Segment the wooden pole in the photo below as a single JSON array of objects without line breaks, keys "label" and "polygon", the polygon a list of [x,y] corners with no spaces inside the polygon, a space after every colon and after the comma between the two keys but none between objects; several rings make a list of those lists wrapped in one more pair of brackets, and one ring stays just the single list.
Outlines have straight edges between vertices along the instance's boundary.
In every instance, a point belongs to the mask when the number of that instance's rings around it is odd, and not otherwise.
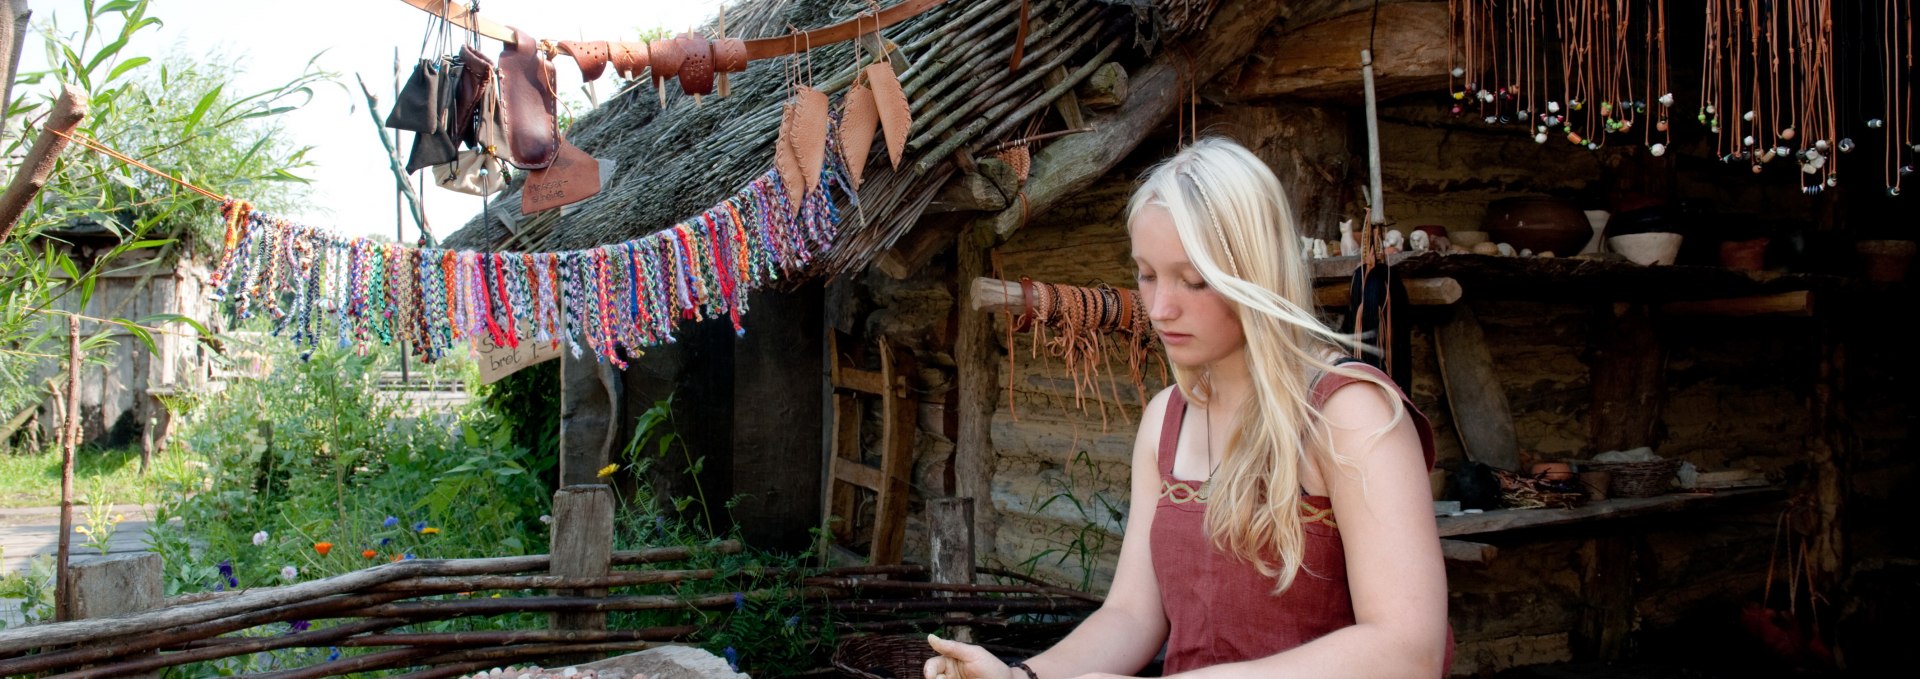
[{"label": "wooden pole", "polygon": [[74,620],[70,566],[70,545],[73,528],[72,523],[73,475],[76,445],[81,432],[79,413],[81,361],[79,316],[68,315],[69,344],[69,374],[64,425],[60,518],[60,531],[58,539],[56,573],[56,621]]},{"label": "wooden pole", "polygon": [[[1008,312],[1019,313],[1026,308],[1025,296],[1019,282],[982,277],[972,279],[969,292],[969,307],[975,311],[991,313]],[[1463,289],[1458,280],[1450,277],[1403,279],[1410,303],[1416,305],[1452,305],[1463,297]],[[1350,295],[1350,283],[1335,284],[1315,288],[1316,303],[1322,306],[1346,306]],[[1136,294],[1134,290],[1127,288],[1116,288],[1127,294]]]},{"label": "wooden pole", "polygon": [[12,233],[26,209],[45,185],[59,155],[69,143],[68,137],[89,112],[87,94],[72,85],[66,85],[36,139],[0,200],[0,242],[4,242]]},{"label": "wooden pole", "polygon": [[[941,584],[971,586],[974,580],[973,510],[974,498],[938,498],[928,503],[927,512],[930,529],[930,562],[933,584]],[[955,629],[953,638],[965,643],[973,643],[973,631],[969,626]],[[950,598],[952,594],[947,592],[943,597]]]},{"label": "wooden pole", "polygon": [[[997,359],[991,317],[978,313],[958,313],[958,327],[953,354],[957,368],[958,390],[958,425],[953,460],[956,497],[977,499],[973,509],[974,539],[986,547],[975,554],[978,559],[992,554],[997,524],[991,486],[995,454],[991,439],[992,419],[998,404],[1001,391],[997,385],[1001,360]],[[991,231],[982,228],[977,231],[963,231],[957,239],[956,251],[958,280],[968,303],[972,304],[977,292],[970,282],[981,277],[987,270],[988,251],[980,242],[991,239]]]},{"label": "wooden pole", "polygon": [[[565,577],[604,577],[610,573],[614,504],[611,488],[605,485],[575,485],[561,488],[554,494],[551,575]],[[551,628],[557,630],[606,631],[606,615],[602,612],[552,614]],[[606,597],[608,589],[598,588],[553,590],[554,596]],[[562,659],[569,664],[591,661],[592,657],[572,655]]]}]

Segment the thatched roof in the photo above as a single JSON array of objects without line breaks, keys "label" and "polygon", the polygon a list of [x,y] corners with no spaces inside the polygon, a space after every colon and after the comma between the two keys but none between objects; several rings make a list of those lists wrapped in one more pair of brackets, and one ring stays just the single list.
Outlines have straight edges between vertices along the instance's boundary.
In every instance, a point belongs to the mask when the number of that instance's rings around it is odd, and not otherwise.
[{"label": "thatched roof", "polygon": [[[532,251],[563,250],[628,240],[667,227],[729,195],[772,166],[774,138],[792,74],[839,99],[857,69],[852,43],[839,43],[793,57],[753,63],[746,72],[732,75],[732,96],[707,98],[698,106],[670,80],[665,111],[650,83],[642,81],[577,121],[568,132],[569,140],[598,158],[615,160],[617,167],[599,195],[568,208],[528,218],[518,215],[519,186],[498,195],[491,220],[478,217],[445,241],[448,247]],[[827,274],[859,268],[908,229],[953,171],[953,151],[1014,137],[1060,93],[1047,85],[1047,73],[1083,66],[1093,54],[1108,55],[1135,35],[1134,12],[1099,0],[1035,0],[1030,7],[1030,30],[1020,71],[1010,72],[1009,63],[1018,23],[1019,2],[970,2],[953,0],[881,33],[906,60],[901,79],[915,114],[905,162],[896,170],[887,167],[884,148],[876,149],[859,193],[862,208],[844,221],[833,252],[821,260]],[[752,0],[728,12],[728,35],[756,38],[840,22],[872,7],[863,0]],[[504,213],[519,222],[510,226],[501,221]]]}]

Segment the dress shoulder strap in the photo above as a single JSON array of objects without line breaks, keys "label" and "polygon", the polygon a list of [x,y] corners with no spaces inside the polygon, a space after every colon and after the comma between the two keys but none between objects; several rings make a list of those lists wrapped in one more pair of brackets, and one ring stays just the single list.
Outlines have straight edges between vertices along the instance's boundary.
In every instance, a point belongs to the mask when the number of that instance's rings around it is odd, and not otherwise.
[{"label": "dress shoulder strap", "polygon": [[1161,427],[1157,458],[1160,472],[1163,476],[1172,475],[1179,437],[1187,407],[1187,403],[1180,389],[1176,387],[1171,391],[1166,406],[1165,418]]}]

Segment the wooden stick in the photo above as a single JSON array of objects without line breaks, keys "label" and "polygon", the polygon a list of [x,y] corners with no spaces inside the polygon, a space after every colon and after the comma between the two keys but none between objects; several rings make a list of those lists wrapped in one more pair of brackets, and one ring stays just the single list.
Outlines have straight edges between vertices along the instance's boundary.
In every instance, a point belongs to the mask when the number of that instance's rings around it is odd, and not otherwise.
[{"label": "wooden stick", "polygon": [[328,628],[280,636],[255,638],[235,643],[200,648],[176,653],[149,656],[113,664],[95,666],[72,672],[56,675],[52,679],[88,679],[123,676],[191,663],[250,654],[286,648],[324,646],[360,633],[403,625],[408,621],[396,619],[371,619]]},{"label": "wooden stick", "polygon": [[59,155],[69,144],[68,136],[90,112],[86,93],[72,85],[64,85],[61,94],[43,126],[38,137],[19,166],[4,195],[0,195],[0,242],[4,242],[16,227],[20,218],[33,200],[44,187]]},{"label": "wooden stick", "polygon": [[677,626],[622,630],[550,630],[478,631],[439,633],[375,634],[345,639],[333,645],[348,647],[469,645],[474,646],[500,646],[526,643],[648,641],[670,641],[691,636],[701,631],[699,626]]},{"label": "wooden stick", "polygon": [[103,637],[104,642],[96,645],[10,659],[0,662],[0,676],[14,676],[65,667],[72,667],[135,653],[164,648],[277,621],[327,617],[330,612],[386,603],[405,596],[398,594],[370,594],[327,598],[294,605],[257,611],[236,617],[161,631],[117,637]]},{"label": "wooden stick", "polygon": [[618,572],[600,577],[571,577],[547,575],[529,576],[485,576],[416,578],[388,583],[374,587],[371,591],[405,592],[411,595],[431,593],[464,592],[483,590],[574,589],[589,589],[675,583],[691,580],[708,580],[717,577],[716,570]]},{"label": "wooden stick", "polygon": [[[969,305],[974,311],[988,313],[1023,312],[1028,304],[1019,282],[982,277],[973,280]],[[1404,279],[1410,303],[1417,305],[1444,305],[1456,302],[1463,296],[1462,287],[1456,279],[1449,277]],[[1345,285],[1317,286],[1315,293],[1316,302],[1322,306],[1344,306],[1347,302],[1349,288]],[[1135,290],[1127,288],[1116,288],[1128,294],[1136,294]]]},{"label": "wooden stick", "polygon": [[73,620],[74,607],[70,568],[71,535],[73,531],[72,520],[73,481],[76,445],[81,431],[79,415],[81,360],[79,316],[68,315],[69,344],[69,360],[66,416],[63,424],[66,433],[62,445],[63,451],[61,485],[60,528],[57,544],[56,587],[56,621]]},{"label": "wooden stick", "polygon": [[398,190],[406,198],[417,226],[424,235],[430,233],[422,203],[411,182],[394,140],[389,138],[384,122],[380,119],[378,102],[360,75],[356,73],[356,78],[366,100],[368,112],[374,123],[382,146],[386,149],[390,167],[395,176]]},{"label": "wooden stick", "polygon": [[[260,609],[293,604],[344,593],[360,592],[383,583],[414,577],[473,575],[522,572],[546,569],[550,558],[545,555],[456,560],[413,560],[387,564],[326,579],[246,593],[223,599],[163,609],[137,615],[22,627],[0,631],[0,654],[12,654],[34,648],[141,634],[253,612]],[[666,547],[613,554],[613,563],[623,565],[679,560],[693,556],[696,547]],[[742,548],[738,541],[724,541],[700,550],[734,554]]]},{"label": "wooden stick", "polygon": [[1066,597],[1100,604],[1104,599],[1097,595],[1061,588],[1012,585],[992,585],[927,582],[863,580],[848,578],[807,578],[802,583],[811,586],[833,587],[857,591],[864,590],[876,590],[918,592],[1018,593]]}]

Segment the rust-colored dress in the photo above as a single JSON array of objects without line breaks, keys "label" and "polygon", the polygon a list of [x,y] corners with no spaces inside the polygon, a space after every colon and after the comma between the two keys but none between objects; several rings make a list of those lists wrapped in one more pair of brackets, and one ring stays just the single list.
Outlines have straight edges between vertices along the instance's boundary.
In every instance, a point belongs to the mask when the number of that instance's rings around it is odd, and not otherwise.
[{"label": "rust-colored dress", "polygon": [[[1176,479],[1172,469],[1187,403],[1177,389],[1168,402],[1157,454],[1162,485],[1151,529],[1151,555],[1169,626],[1164,672],[1170,674],[1214,665],[1253,660],[1283,652],[1355,623],[1343,548],[1329,497],[1302,494],[1305,547],[1302,566],[1290,587],[1276,598],[1271,593],[1276,579],[1264,576],[1254,566],[1215,548],[1207,537],[1204,522],[1206,502],[1198,496],[1201,481]],[[1402,393],[1402,400],[1419,434],[1427,467],[1432,468],[1435,451],[1429,422]],[[1317,408],[1337,389],[1358,379],[1329,373],[1315,384],[1314,403]],[[1452,635],[1449,631],[1446,667],[1451,665]],[[1352,362],[1352,366],[1374,371],[1373,367]]]}]

